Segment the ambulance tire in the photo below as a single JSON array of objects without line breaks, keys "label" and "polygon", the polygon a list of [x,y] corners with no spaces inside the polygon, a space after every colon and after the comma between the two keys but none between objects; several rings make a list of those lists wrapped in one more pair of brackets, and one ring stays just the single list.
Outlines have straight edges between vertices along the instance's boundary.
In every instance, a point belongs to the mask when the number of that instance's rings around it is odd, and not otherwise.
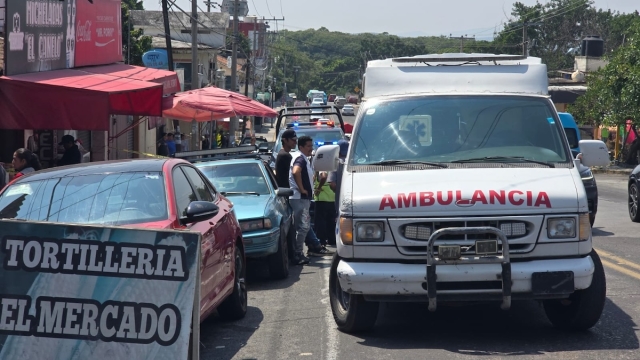
[{"label": "ambulance tire", "polygon": [[362,295],[350,294],[343,291],[337,276],[337,268],[341,258],[335,253],[332,263],[330,272],[329,285],[330,289],[329,293],[331,306],[334,319],[338,327],[338,329],[346,333],[354,333],[368,331],[374,327],[377,317],[379,307],[379,303],[366,301]]},{"label": "ambulance tire", "polygon": [[597,323],[603,311],[606,299],[606,280],[603,265],[594,249],[590,255],[594,263],[595,268],[591,284],[587,289],[575,291],[568,299],[561,299],[545,300],[543,303],[545,312],[548,318],[555,327],[564,330],[577,331],[581,331],[589,329]]}]

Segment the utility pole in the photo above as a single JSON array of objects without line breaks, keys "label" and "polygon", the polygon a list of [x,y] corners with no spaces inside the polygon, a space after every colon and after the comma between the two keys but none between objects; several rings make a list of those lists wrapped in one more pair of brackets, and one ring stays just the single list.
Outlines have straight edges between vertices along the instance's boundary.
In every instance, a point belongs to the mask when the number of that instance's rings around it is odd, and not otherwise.
[{"label": "utility pole", "polygon": [[[232,53],[231,76],[231,91],[236,93],[237,89],[237,46],[238,24],[238,16],[239,0],[234,0],[233,28],[232,39]],[[229,133],[229,143],[230,147],[235,147],[236,132],[239,126],[239,122],[237,117],[233,116],[230,120]]]},{"label": "utility pole", "polygon": [[257,18],[258,17],[254,18],[253,31],[253,45],[251,57],[252,60],[250,64],[254,66],[253,72],[254,70],[254,78],[252,83],[253,85],[252,94],[252,98],[256,97],[255,96],[255,78],[257,73],[256,70],[255,63],[256,65],[257,55],[257,42],[256,44],[257,36]]},{"label": "utility pole", "polygon": [[528,34],[527,32],[528,26],[534,26],[541,25],[544,23],[540,22],[533,23],[525,21],[521,23],[523,27],[523,36],[522,51],[522,55],[526,57],[528,57]]},{"label": "utility pole", "polygon": [[168,7],[167,0],[162,0],[162,10],[163,16],[165,41],[168,59],[168,67],[169,71],[174,71],[174,66],[172,52],[170,29],[168,14]]},{"label": "utility pole", "polygon": [[293,66],[294,72],[294,81],[296,89],[296,95],[299,95],[299,87],[298,78],[298,74],[300,70],[300,66]]},{"label": "utility pole", "polygon": [[[191,0],[192,4],[191,34],[192,39],[191,49],[192,53],[191,82],[191,90],[195,90],[199,88],[198,57],[198,44],[197,40],[198,28],[198,23],[197,4],[196,0]],[[199,150],[199,140],[198,127],[194,118],[192,122],[191,136],[191,143],[190,150]]]},{"label": "utility pole", "polygon": [[451,33],[449,39],[460,39],[460,53],[463,53],[464,51],[464,41],[467,40],[474,40],[475,42],[475,36],[473,37],[467,37],[466,33],[464,36],[457,37],[453,37],[452,38]]}]

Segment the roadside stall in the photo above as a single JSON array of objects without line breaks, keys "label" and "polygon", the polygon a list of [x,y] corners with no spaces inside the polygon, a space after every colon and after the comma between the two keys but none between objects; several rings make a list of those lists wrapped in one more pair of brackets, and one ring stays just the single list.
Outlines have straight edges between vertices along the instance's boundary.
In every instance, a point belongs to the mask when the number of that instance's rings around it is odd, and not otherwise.
[{"label": "roadside stall", "polygon": [[[170,108],[165,108],[162,117],[192,122],[192,136],[199,140],[199,134],[203,132],[204,126],[197,127],[195,123],[209,123],[209,140],[210,144],[217,144],[214,134],[219,130],[221,124],[228,127],[229,119],[234,116],[238,117],[247,116],[274,117],[278,114],[272,109],[258,102],[240,94],[215,87],[207,87],[199,89],[175,94],[171,97],[172,103]],[[242,125],[242,119],[238,120]]]}]

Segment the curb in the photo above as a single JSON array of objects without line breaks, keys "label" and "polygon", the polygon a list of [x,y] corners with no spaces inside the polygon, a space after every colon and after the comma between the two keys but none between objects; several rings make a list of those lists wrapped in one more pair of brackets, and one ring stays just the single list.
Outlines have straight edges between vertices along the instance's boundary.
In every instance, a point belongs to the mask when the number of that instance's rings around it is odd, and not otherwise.
[{"label": "curb", "polygon": [[593,174],[604,174],[625,175],[629,175],[632,173],[633,169],[617,169],[597,168],[592,168],[591,170]]}]

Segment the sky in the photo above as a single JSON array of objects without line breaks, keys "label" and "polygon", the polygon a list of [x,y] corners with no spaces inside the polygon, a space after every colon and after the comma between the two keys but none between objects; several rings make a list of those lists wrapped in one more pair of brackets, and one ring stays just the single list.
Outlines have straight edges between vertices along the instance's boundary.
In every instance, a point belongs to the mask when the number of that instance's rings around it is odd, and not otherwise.
[{"label": "sky", "polygon": [[[294,31],[312,28],[317,29],[323,26],[331,31],[337,31],[349,33],[380,33],[385,32],[400,36],[436,36],[443,35],[464,36],[474,36],[478,39],[491,39],[494,31],[502,29],[500,25],[508,21],[514,1],[502,0],[399,0],[392,1],[374,0],[248,0],[250,15],[268,18],[285,18],[285,21],[275,22],[270,22],[272,30],[288,29]],[[599,8],[609,9],[623,13],[629,13],[640,9],[640,0],[595,0],[594,5]],[[143,0],[146,10],[161,10],[160,0]],[[176,0],[177,5],[188,12],[191,8],[191,0]],[[519,0],[529,7],[537,2],[534,0]],[[199,0],[199,7],[206,9],[205,0]],[[548,0],[538,0],[544,4]]]}]

